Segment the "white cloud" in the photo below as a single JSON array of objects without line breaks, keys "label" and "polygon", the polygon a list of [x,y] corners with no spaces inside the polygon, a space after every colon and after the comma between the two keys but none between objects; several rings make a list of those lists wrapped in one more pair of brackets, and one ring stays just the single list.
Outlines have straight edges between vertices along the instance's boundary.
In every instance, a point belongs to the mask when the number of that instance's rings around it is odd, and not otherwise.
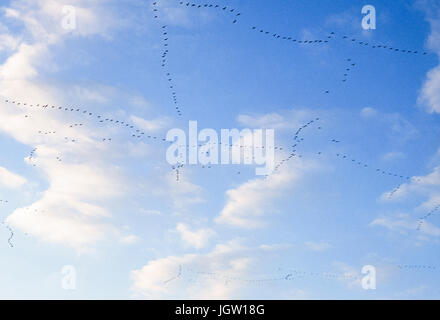
[{"label": "white cloud", "polygon": [[95,242],[112,238],[124,241],[124,236],[114,227],[109,222],[110,214],[104,207],[100,205],[100,201],[120,196],[124,189],[123,185],[119,177],[108,173],[100,172],[99,168],[88,165],[57,164],[48,159],[42,164],[50,182],[49,188],[43,192],[41,199],[35,202],[28,207],[16,209],[7,219],[8,223],[28,234],[39,238],[43,240],[63,244],[74,248],[82,252],[90,251]]},{"label": "white cloud", "polygon": [[176,181],[176,174],[174,171],[170,171],[165,177],[167,188],[163,190],[167,197],[173,201],[171,202],[175,208],[181,210],[186,209],[190,206],[197,204],[203,203],[205,201],[202,195],[203,190],[200,186],[195,184],[190,181],[189,173],[187,170],[184,174],[180,173],[179,177],[179,181]]},{"label": "white cloud", "polygon": [[382,194],[381,199],[386,201],[387,200],[403,200],[411,196],[419,196],[426,197],[429,199],[422,204],[423,209],[431,209],[440,203],[440,166],[433,168],[432,172],[424,176],[415,176],[410,178],[407,182],[400,185],[398,189],[392,190],[394,191],[393,195],[391,199],[389,197],[391,191],[386,192]]},{"label": "white cloud", "polygon": [[367,118],[371,117],[375,117],[378,113],[379,112],[375,109],[370,107],[366,107],[361,110],[361,116]]},{"label": "white cloud", "polygon": [[226,191],[227,201],[224,207],[215,221],[219,223],[224,223],[243,228],[256,228],[265,225],[260,218],[266,214],[274,212],[274,206],[273,201],[282,196],[282,195],[294,181],[297,181],[307,167],[303,162],[295,159],[291,160],[292,164],[283,166],[281,170],[273,174],[266,179],[257,178],[249,181],[237,187]]},{"label": "white cloud", "polygon": [[282,113],[256,114],[240,114],[237,118],[237,122],[241,125],[248,128],[277,129],[281,130],[284,129],[289,129],[296,128],[302,126],[305,122],[309,121],[313,117],[313,113],[306,109],[293,109]]},{"label": "white cloud", "polygon": [[248,127],[253,128],[266,128],[277,129],[286,127],[288,125],[284,117],[277,113],[270,113],[272,114],[256,115],[248,115],[242,114],[237,117],[237,121],[241,124]]},{"label": "white cloud", "polygon": [[140,108],[145,109],[149,109],[151,106],[149,102],[143,97],[139,96],[132,96],[128,97],[132,104]]},{"label": "white cloud", "polygon": [[3,167],[0,167],[0,185],[5,186],[5,187],[14,189],[23,186],[26,182],[27,184],[27,179],[17,174],[10,171]]},{"label": "white cloud", "polygon": [[[418,101],[421,105],[425,106],[429,113],[440,113],[440,64],[427,73],[426,79],[421,89]],[[437,53],[438,56],[440,56],[440,10],[431,11],[431,8],[425,8],[427,15],[431,17],[428,18],[431,28],[431,32],[428,39],[428,46]]]},{"label": "white cloud", "polygon": [[198,249],[205,247],[208,243],[210,239],[215,233],[211,229],[205,228],[199,229],[194,231],[190,230],[188,226],[182,223],[179,223],[176,228],[180,235],[182,239],[185,243]]},{"label": "white cloud", "polygon": [[361,110],[360,115],[367,120],[373,120],[383,124],[390,130],[390,136],[395,139],[404,142],[413,138],[419,133],[416,128],[411,122],[404,118],[401,114],[397,113],[385,113],[370,107],[366,107]]},{"label": "white cloud", "polygon": [[359,12],[354,10],[353,8],[352,8],[347,9],[347,10],[333,14],[330,15],[324,23],[328,26],[335,27],[339,27],[350,28],[350,30],[358,30],[360,22],[359,17]]},{"label": "white cloud", "polygon": [[5,9],[5,15],[9,18],[14,18],[24,24],[26,31],[32,35],[36,40],[52,43],[58,41],[67,34],[82,37],[94,35],[109,37],[112,30],[119,28],[126,23],[124,18],[116,19],[112,13],[105,4],[109,4],[110,1],[74,0],[69,1],[68,5],[75,7],[76,23],[76,28],[73,30],[66,30],[62,28],[62,21],[65,16],[62,8],[67,4],[56,0],[35,0],[31,1],[25,0],[15,0],[11,2],[10,7]]},{"label": "white cloud", "polygon": [[308,291],[301,289],[292,289],[286,294],[285,299],[288,300],[302,300],[311,299],[311,295]]},{"label": "white cloud", "polygon": [[48,53],[46,46],[42,45],[36,45],[20,44],[20,45],[16,53],[9,57],[6,61],[0,68],[0,76],[3,81],[11,81],[24,80],[34,78],[37,74],[36,70],[35,65],[40,58],[44,55]]},{"label": "white cloud", "polygon": [[318,252],[327,250],[327,249],[331,248],[331,245],[329,243],[325,242],[317,242],[307,241],[309,242],[305,242],[306,247],[311,250],[314,251]]},{"label": "white cloud", "polygon": [[389,152],[382,155],[382,160],[387,161],[393,161],[405,158],[405,154],[402,152]]},{"label": "white cloud", "polygon": [[[220,244],[216,246],[214,250],[206,254],[191,254],[180,256],[172,256],[151,261],[141,268],[131,272],[131,276],[133,283],[132,289],[136,296],[152,299],[230,299],[237,298],[244,285],[241,281],[233,281],[225,285],[225,277],[230,278],[234,277],[237,278],[244,277],[250,270],[253,259],[251,258],[249,249],[242,246],[237,241],[232,241],[225,244]],[[172,282],[168,280],[175,278]],[[191,281],[191,279],[196,279],[196,281]]]},{"label": "white cloud", "polygon": [[[151,299],[239,299],[243,298],[247,288],[250,284],[262,280],[278,278],[287,274],[281,274],[282,271],[278,270],[268,274],[261,267],[263,261],[267,261],[272,253],[260,247],[246,247],[237,240],[233,240],[225,243],[217,244],[213,250],[204,254],[189,254],[178,256],[170,256],[150,261],[142,267],[131,272],[131,278],[133,282],[132,290],[136,297]],[[283,249],[288,247],[283,246],[277,249]],[[257,298],[259,293],[255,292]]]},{"label": "white cloud", "polygon": [[[111,214],[103,204],[123,196],[127,189],[125,180],[118,167],[112,164],[113,155],[118,153],[114,144],[112,149],[101,143],[97,137],[103,129],[94,127],[84,127],[74,133],[78,143],[66,143],[64,137],[73,134],[68,125],[72,119],[67,119],[63,114],[39,108],[20,107],[4,102],[3,97],[0,102],[0,130],[21,143],[37,149],[33,160],[26,160],[29,165],[36,165],[35,169],[47,180],[48,188],[41,192],[41,198],[27,207],[17,209],[6,219],[10,225],[40,239],[70,246],[81,252],[92,250],[97,241],[112,239],[131,244],[136,237],[124,234],[111,224]],[[56,53],[52,50],[55,44],[61,44],[68,35],[61,27],[62,12],[61,8],[63,4],[56,0],[41,1],[14,0],[4,11],[8,18],[16,20],[24,26],[23,32],[8,39],[4,35],[9,33],[0,28],[0,41],[6,39],[11,45],[7,48],[15,50],[0,67],[0,95],[20,102],[62,105],[66,95],[62,85],[45,84],[40,75],[45,69],[58,70],[52,59]],[[81,37],[94,35],[108,37],[108,30],[119,27],[119,23],[110,23],[110,12],[103,6],[94,1],[73,0],[69,3],[77,8],[78,29],[69,34]],[[27,181],[1,171],[2,181],[17,186]],[[98,92],[89,89],[83,98],[92,101],[101,100]],[[36,134],[40,129],[56,131],[60,136],[44,136]]]},{"label": "white cloud", "polygon": [[209,14],[207,11],[195,10],[188,9],[186,6],[179,5],[181,4],[169,0],[157,1],[157,7],[159,8],[160,12],[158,16],[160,21],[166,22],[168,24],[181,26],[188,27],[194,24],[195,17],[207,18]]},{"label": "white cloud", "polygon": [[21,39],[17,39],[17,38],[12,36],[9,34],[0,34],[0,51],[5,50],[6,50],[10,51],[15,50],[18,48],[21,41]]},{"label": "white cloud", "polygon": [[341,278],[340,276],[338,280],[345,283],[350,288],[357,288],[361,287],[361,275],[360,270],[353,266],[343,262],[339,261],[336,261],[332,263],[333,267],[336,269],[338,274],[341,273]]},{"label": "white cloud", "polygon": [[145,119],[135,116],[131,116],[131,121],[139,127],[149,132],[159,131],[164,129],[170,125],[171,121],[169,118],[165,117],[161,117],[156,119],[150,120]]},{"label": "white cloud", "polygon": [[[421,234],[419,235],[427,236],[440,237],[440,228],[438,228],[426,221],[422,224],[419,230],[417,230],[418,226],[418,220],[413,218],[407,214],[399,214],[393,217],[380,217],[371,222],[370,226],[380,226],[384,227],[393,232],[398,233],[403,235],[407,235],[411,232],[416,232]],[[421,239],[423,238],[417,237]]]},{"label": "white cloud", "polygon": [[79,252],[89,252],[93,251],[91,244],[105,239],[108,233],[115,234],[117,233],[116,229],[110,225],[93,219],[88,218],[84,215],[79,214],[67,206],[63,207],[58,203],[48,203],[51,199],[43,199],[29,207],[17,209],[7,219],[7,223],[29,234],[37,237],[45,241],[67,245],[74,248]]},{"label": "white cloud", "polygon": [[127,244],[133,244],[139,241],[139,237],[138,237],[134,235],[126,235],[128,236],[123,236],[120,240],[122,243]]},{"label": "white cloud", "polygon": [[424,84],[422,88],[421,93],[419,97],[419,103],[426,105],[428,112],[433,113],[440,113],[440,66],[437,67],[429,71],[427,75],[427,79]]},{"label": "white cloud", "polygon": [[147,215],[160,215],[162,214],[161,211],[157,210],[141,209],[140,208],[140,212]]},{"label": "white cloud", "polygon": [[264,251],[277,251],[277,250],[290,248],[294,245],[288,244],[273,244],[269,245],[265,244],[263,244],[259,246],[259,250],[260,249]]}]

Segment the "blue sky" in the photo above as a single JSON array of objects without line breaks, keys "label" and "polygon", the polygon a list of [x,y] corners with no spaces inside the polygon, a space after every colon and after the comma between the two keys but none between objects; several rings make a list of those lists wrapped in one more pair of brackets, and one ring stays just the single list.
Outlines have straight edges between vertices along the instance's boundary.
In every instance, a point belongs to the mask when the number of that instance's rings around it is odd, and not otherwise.
[{"label": "blue sky", "polygon": [[[209,2],[220,8],[188,7],[172,0],[142,1],[42,0],[15,0],[2,2],[0,29],[0,145],[4,151],[0,158],[0,200],[0,221],[0,298],[113,299],[237,298],[242,299],[408,299],[439,298],[440,266],[437,257],[440,235],[440,220],[436,209],[440,204],[440,165],[438,117],[440,112],[440,6],[434,1],[277,1],[249,0]],[[277,162],[290,155],[296,130],[314,119],[302,132],[294,157],[266,179],[255,175],[255,167],[238,165],[186,166],[180,170],[179,181],[165,158],[167,144],[160,141],[172,127],[187,130],[189,120],[197,121],[200,129],[275,129]],[[373,264],[377,273],[377,290],[363,290],[361,267]],[[366,4],[376,7],[377,23],[376,30],[362,30],[362,7]],[[76,269],[76,289],[62,289],[62,267],[71,264]],[[70,31],[62,27],[66,17],[65,4],[75,8],[76,28]],[[166,73],[170,73],[182,115],[177,116]],[[161,67],[165,36],[167,45],[166,67]],[[323,42],[298,43],[307,40]]]}]

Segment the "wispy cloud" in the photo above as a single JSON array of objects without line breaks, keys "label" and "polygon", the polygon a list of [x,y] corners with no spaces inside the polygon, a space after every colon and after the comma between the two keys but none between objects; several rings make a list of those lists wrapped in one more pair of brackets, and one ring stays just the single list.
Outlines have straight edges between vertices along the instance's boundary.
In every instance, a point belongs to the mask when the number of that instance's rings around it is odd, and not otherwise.
[{"label": "wispy cloud", "polygon": [[[72,134],[68,130],[70,120],[61,117],[53,112],[46,112],[43,116],[40,110],[27,110],[12,106],[2,101],[0,130],[20,142],[37,148],[34,161],[26,160],[29,165],[33,165],[37,162],[35,169],[41,172],[48,182],[48,188],[41,192],[41,198],[29,206],[17,209],[6,219],[10,225],[42,240],[67,245],[82,252],[91,250],[92,246],[98,241],[111,238],[127,242],[131,235],[125,235],[109,222],[111,215],[103,205],[102,201],[114,199],[123,195],[126,190],[124,178],[113,170],[112,163],[104,164],[111,158],[95,151],[106,149],[97,137],[97,131],[93,128],[83,128],[82,132],[74,133],[81,142],[81,147],[74,143],[67,144],[65,140],[37,135],[37,130],[48,128],[64,136]],[[15,20],[23,25],[23,32],[8,41],[14,44],[15,50],[0,67],[0,95],[22,102],[37,103],[51,102],[58,105],[67,98],[61,85],[45,84],[41,76],[46,68],[56,69],[51,52],[52,47],[63,42],[68,34],[61,26],[63,4],[57,1],[33,1],[17,0],[11,2],[10,7],[3,11],[7,18]],[[109,31],[120,25],[111,23],[111,13],[106,7],[93,1],[72,1],[79,21],[77,28],[69,36],[85,37],[92,36],[109,37]],[[26,179],[10,173],[6,169],[1,171],[2,178],[8,180],[7,185],[16,187],[25,183]],[[106,102],[99,92],[83,88],[84,98],[92,101]],[[26,116],[29,121],[23,121]]]},{"label": "wispy cloud", "polygon": [[206,228],[196,230],[192,230],[186,225],[182,223],[179,223],[176,228],[177,231],[180,235],[182,239],[186,244],[191,246],[197,249],[200,249],[208,245],[209,240],[216,234],[213,230]]},{"label": "wispy cloud", "polygon": [[[425,81],[421,89],[418,101],[420,105],[424,106],[429,113],[440,113],[440,64],[427,73]],[[439,57],[440,55],[440,9],[436,6],[427,5],[429,1],[418,1],[419,7],[424,9],[431,27],[431,31],[427,43],[430,49],[436,52]]]},{"label": "wispy cloud", "polygon": [[[214,250],[206,254],[189,254],[181,256],[172,256],[150,261],[141,268],[131,272],[131,278],[133,282],[133,291],[136,296],[152,299],[172,298],[199,299],[230,299],[239,296],[240,291],[243,289],[244,283],[239,281],[234,281],[225,286],[223,276],[240,278],[245,276],[249,271],[252,261],[249,256],[250,250],[236,241],[229,241],[231,242],[217,245]],[[190,279],[197,275],[197,271],[207,276],[199,275],[198,281],[188,284],[186,279]]]},{"label": "wispy cloud", "polygon": [[274,212],[275,208],[274,204],[275,200],[282,196],[294,182],[298,182],[304,172],[308,167],[304,162],[292,160],[293,164],[287,165],[281,170],[273,174],[266,179],[257,178],[244,183],[237,187],[226,192],[227,197],[227,201],[225,205],[218,216],[215,221],[219,223],[223,223],[242,228],[255,228],[262,227],[265,223],[261,218],[266,215]]},{"label": "wispy cloud", "polygon": [[313,251],[319,252],[327,250],[331,248],[332,246],[327,242],[317,242],[307,241],[309,242],[305,242],[305,246],[309,249]]},{"label": "wispy cloud", "polygon": [[23,186],[27,181],[27,179],[15,173],[14,173],[3,167],[0,167],[0,185],[5,186],[5,187],[14,189]]}]

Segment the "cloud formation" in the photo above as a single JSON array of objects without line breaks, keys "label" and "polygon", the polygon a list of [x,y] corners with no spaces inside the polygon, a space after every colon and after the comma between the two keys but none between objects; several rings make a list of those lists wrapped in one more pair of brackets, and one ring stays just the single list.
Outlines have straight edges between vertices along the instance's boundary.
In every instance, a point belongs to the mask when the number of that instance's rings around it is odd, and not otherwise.
[{"label": "cloud formation", "polygon": [[266,215],[274,212],[274,201],[282,196],[291,185],[299,180],[307,166],[304,162],[296,159],[289,165],[283,166],[282,170],[276,172],[265,179],[258,178],[250,180],[233,189],[226,191],[227,201],[219,215],[215,220],[218,223],[228,224],[237,227],[251,229],[261,227],[265,224],[261,218]]},{"label": "cloud formation", "polygon": [[3,167],[0,167],[0,185],[1,185],[8,188],[15,189],[20,187],[24,185],[27,181],[27,179],[15,173],[14,173]]},{"label": "cloud formation", "polygon": [[207,245],[209,241],[215,234],[212,229],[204,228],[196,230],[192,230],[186,225],[182,223],[179,223],[176,228],[177,231],[180,235],[183,241],[187,244],[197,249],[201,249]]}]

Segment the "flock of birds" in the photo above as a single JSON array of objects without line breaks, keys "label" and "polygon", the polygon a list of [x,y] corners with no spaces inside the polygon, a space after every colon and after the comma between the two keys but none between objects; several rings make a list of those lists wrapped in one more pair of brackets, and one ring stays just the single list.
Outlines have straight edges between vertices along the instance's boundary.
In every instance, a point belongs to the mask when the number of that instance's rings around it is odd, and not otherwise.
[{"label": "flock of birds", "polygon": [[[269,36],[275,39],[287,41],[296,44],[327,44],[332,40],[336,39],[336,33],[332,31],[327,35],[326,39],[316,39],[312,40],[308,39],[300,39],[297,37],[283,35],[253,26],[250,29],[260,34]],[[355,38],[344,35],[340,38],[352,44],[357,44],[362,47],[374,49],[382,49],[388,52],[412,54],[422,56],[426,56],[427,52],[419,50],[412,50],[399,48],[386,44],[371,44],[366,41],[362,41]],[[377,167],[374,172],[377,174],[403,179],[409,181],[411,177],[401,174],[388,171]],[[346,59],[347,65],[343,75],[342,82],[347,82],[350,73],[357,64],[350,58]],[[369,168],[369,165],[344,154],[337,153],[336,156],[341,159],[345,159],[350,160],[354,164],[364,168]],[[275,165],[275,172],[283,165],[297,155],[300,159],[302,156],[297,154],[295,149],[287,157]],[[440,205],[437,206],[420,219],[417,230],[423,225],[424,221],[440,209]],[[296,143],[293,146],[294,149],[303,139],[298,139],[299,133],[309,125],[313,123],[313,120],[299,129],[294,138]],[[220,5],[203,5],[192,3],[186,3],[187,7],[199,8],[206,7],[215,7],[219,9]],[[401,189],[402,184],[401,184],[388,194],[388,198],[390,198]],[[341,142],[334,139],[332,142],[337,143]],[[325,93],[329,94],[331,90],[326,90]],[[227,7],[223,7],[223,11],[227,9]],[[321,155],[322,151],[317,153]]]},{"label": "flock of birds", "polygon": [[[192,279],[201,277],[219,280],[226,282],[237,281],[249,283],[265,283],[279,281],[292,281],[299,278],[310,277],[331,279],[360,280],[362,275],[345,273],[339,274],[326,272],[322,273],[300,271],[295,269],[272,277],[255,279],[246,279],[213,272],[204,272],[180,266],[177,275],[165,281],[164,285],[184,277]],[[64,107],[45,104],[27,103],[9,99],[3,101],[26,110],[55,110],[73,114],[81,115],[89,119],[94,119],[97,123],[117,126],[128,130],[131,137],[135,139],[148,139],[152,141],[167,143],[166,139],[145,132],[127,121],[93,113],[88,110],[74,107]],[[170,47],[168,27],[165,23],[160,27],[162,44],[161,65],[164,71],[173,105],[177,116],[182,117],[182,112],[176,88],[176,84],[168,64],[168,59]],[[319,39],[307,39],[285,35],[252,25],[249,29],[259,34],[297,45],[324,45],[336,40],[337,36],[333,31]],[[300,127],[293,135],[293,143],[287,157],[275,164],[275,172],[279,170],[282,166],[295,157],[302,158],[298,152],[298,148],[304,140],[302,136],[304,130],[312,126],[317,126],[318,131],[323,128],[317,124],[321,118],[314,118]],[[344,35],[340,38],[349,43],[372,49],[381,49],[393,53],[410,54],[420,56],[426,56],[428,52],[398,48],[385,44],[373,44]],[[411,177],[379,168],[375,168],[347,154],[336,153],[337,158],[348,162],[361,168],[371,169],[378,175],[397,178],[409,181]],[[210,8],[223,11],[231,17],[233,25],[237,23],[242,14],[234,8],[211,3],[201,4],[180,1],[179,5],[194,9]],[[422,270],[438,270],[438,266],[426,265],[399,265],[398,269],[415,271]],[[345,67],[341,82],[347,82],[351,73],[357,64],[350,58],[346,58]],[[439,204],[419,220],[417,230],[419,230],[425,221],[440,210]],[[180,177],[184,164],[179,163],[171,167],[176,176],[176,181],[180,182]],[[8,243],[10,247],[14,247],[12,240],[14,236],[14,230],[3,220],[1,224],[10,232]],[[159,6],[158,1],[152,2],[154,19],[160,20]],[[38,134],[44,136],[57,136],[57,130],[37,130]],[[37,148],[33,148],[28,157],[29,163],[35,166]],[[401,184],[388,194],[389,199],[399,191],[402,185]],[[73,123],[68,128],[78,128],[84,126],[84,123]],[[76,138],[64,136],[65,142],[78,142]],[[111,142],[113,138],[101,138],[101,142]],[[209,169],[213,167],[209,164],[200,166],[203,169]],[[332,138],[331,143],[339,144],[341,141]],[[24,118],[32,119],[32,115],[25,113]],[[275,146],[275,150],[283,151],[283,147]],[[0,200],[0,204],[7,204],[9,200]],[[62,162],[62,158],[58,156],[55,160]],[[329,94],[331,90],[325,90],[324,94]],[[188,149],[197,146],[185,146]],[[33,213],[39,213],[36,208]],[[319,151],[317,155],[323,155]]]},{"label": "flock of birds", "polygon": [[[79,108],[67,107],[56,106],[47,104],[39,104],[22,102],[8,99],[5,99],[4,102],[12,104],[18,107],[27,108],[32,108],[33,111],[39,110],[41,111],[46,110],[50,110],[61,111],[84,116],[90,119],[95,119],[98,124],[104,124],[116,126],[130,131],[129,134],[132,138],[139,139],[145,138],[151,141],[155,141],[166,142],[166,138],[161,138],[157,136],[146,133],[140,129],[136,128],[135,125],[122,120],[104,116],[102,115],[92,113],[87,110],[83,110]],[[84,125],[80,123],[78,124],[69,125],[69,128],[72,128]],[[111,141],[111,138],[102,138],[103,142],[107,140]],[[75,140],[68,137],[64,137],[65,140]],[[56,131],[51,131],[52,133],[56,133]],[[35,153],[35,150],[32,151]]]},{"label": "flock of birds", "polygon": [[10,232],[10,235],[7,241],[10,247],[12,248],[15,246],[12,243],[12,239],[14,236],[14,232],[13,230],[6,222],[2,221],[1,220],[0,224],[4,225],[6,229]]},{"label": "flock of birds", "polygon": [[390,45],[382,44],[369,44],[368,42],[364,41],[360,41],[355,38],[344,35],[342,38],[343,39],[353,44],[357,44],[363,47],[366,47],[372,49],[383,49],[389,52],[398,53],[414,54],[415,55],[423,56],[427,55],[427,52],[422,51],[418,50],[412,50],[397,48]]},{"label": "flock of birds", "polygon": [[[172,98],[175,109],[178,116],[182,116],[177,96],[177,92],[175,90],[175,85],[171,73],[168,68],[167,61],[167,56],[169,52],[169,44],[168,40],[169,38],[167,30],[167,25],[162,25],[161,29],[162,32],[163,50],[161,58],[162,58],[161,66],[164,68],[166,77],[168,82],[168,86],[171,93]],[[153,2],[153,9],[154,19],[158,19],[159,11],[157,7],[157,2]]]},{"label": "flock of birds", "polygon": [[[268,275],[254,278],[245,278],[241,276],[235,276],[217,272],[197,270],[193,268],[179,265],[177,274],[162,282],[165,285],[178,280],[184,280],[191,282],[211,280],[224,282],[225,285],[234,282],[251,285],[251,284],[262,285],[271,283],[291,281],[295,281],[306,278],[330,280],[361,281],[365,276],[364,274],[352,271],[353,272],[334,273],[336,272],[314,272],[297,269],[290,269],[278,268],[277,272],[272,275]],[[440,270],[439,266],[431,265],[395,265],[391,267],[398,271],[407,271],[411,272],[424,271],[435,271]]]},{"label": "flock of birds", "polygon": [[427,219],[438,212],[440,208],[440,205],[437,205],[430,211],[422,217],[419,220],[417,226],[417,230],[421,230],[421,228]]},{"label": "flock of birds", "polygon": [[184,167],[184,164],[178,163],[176,165],[172,166],[172,170],[175,172],[176,176],[176,182],[179,182],[180,180],[180,169]]},{"label": "flock of birds", "polygon": [[222,10],[230,14],[233,18],[232,24],[233,23],[237,23],[238,19],[241,15],[240,11],[239,13],[235,8],[230,8],[227,6],[222,6],[218,4],[199,4],[180,1],[182,2],[179,2],[180,5],[184,5],[191,8],[198,8],[196,9],[205,8],[212,8]]},{"label": "flock of birds", "polygon": [[[287,163],[288,162],[297,155],[298,159],[303,157],[299,154],[298,154],[296,149],[299,145],[300,143],[304,141],[304,138],[300,137],[301,134],[303,130],[307,128],[316,122],[320,120],[320,118],[316,118],[311,120],[299,128],[298,129],[295,133],[293,138],[294,142],[292,146],[292,150],[288,156],[287,158],[281,160],[276,164],[274,168],[274,172],[275,172],[279,171],[280,167]],[[323,127],[317,127],[320,131]],[[269,176],[265,176],[266,179]]]},{"label": "flock of birds", "polygon": [[299,38],[295,38],[291,36],[280,35],[280,34],[269,31],[254,26],[250,28],[260,34],[270,36],[276,39],[282,40],[289,41],[295,44],[325,44],[329,42],[329,40],[333,38],[334,34],[334,32],[330,32],[330,33],[327,37],[327,39],[305,40],[300,40]]},{"label": "flock of birds", "polygon": [[341,280],[359,280],[363,277],[359,275],[351,273],[346,273],[340,274],[328,272],[313,272],[303,271],[295,269],[284,272],[279,272],[275,275],[256,278],[245,278],[237,276],[234,276],[223,273],[196,270],[192,268],[179,265],[178,271],[177,275],[162,282],[166,285],[173,281],[181,279],[185,279],[190,282],[195,282],[198,280],[210,280],[221,281],[227,284],[231,282],[238,282],[248,284],[264,284],[285,281],[294,281],[303,278],[308,277]]},{"label": "flock of birds", "polygon": [[[297,36],[298,37],[285,35],[252,25],[249,29],[262,35],[270,36],[271,38],[288,42],[293,44],[308,45],[313,45],[326,44],[337,39],[337,34],[333,31],[319,39],[307,39]],[[173,102],[177,113],[180,117],[182,115],[177,98],[177,94],[172,76],[167,64],[167,57],[169,53],[169,36],[167,30],[167,25],[162,25],[163,46],[162,61],[161,65],[166,69],[165,73],[168,80]],[[423,56],[427,55],[427,52],[420,50],[412,50],[399,48],[386,44],[371,44],[366,41],[358,40],[356,38],[344,35],[340,37],[345,41],[351,44],[356,44],[362,47],[373,49],[380,49],[387,50],[387,52],[399,53],[403,53]],[[214,8],[226,12],[232,16],[232,23],[237,24],[239,16],[243,15],[234,8],[213,3],[200,3],[179,1],[179,5],[194,9],[201,9]],[[153,9],[153,18],[160,20],[159,11],[159,1],[155,1],[152,3]],[[342,80],[344,83],[348,81],[348,73],[356,64],[351,62],[349,67],[345,69],[344,76]],[[329,94],[331,90],[325,90],[324,93]]]}]

